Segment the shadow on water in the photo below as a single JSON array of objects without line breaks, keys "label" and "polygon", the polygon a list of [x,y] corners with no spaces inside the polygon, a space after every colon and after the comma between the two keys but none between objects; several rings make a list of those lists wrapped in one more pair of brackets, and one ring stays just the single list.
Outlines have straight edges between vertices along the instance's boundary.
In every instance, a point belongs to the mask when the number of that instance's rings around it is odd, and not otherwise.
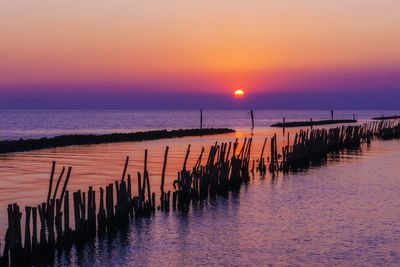
[{"label": "shadow on water", "polygon": [[[166,214],[162,213],[146,218],[139,218],[134,220],[126,227],[115,233],[106,235],[102,237],[96,237],[95,241],[82,244],[74,244],[67,250],[63,250],[57,251],[54,263],[55,266],[68,266],[72,265],[83,266],[119,266],[134,260],[138,262],[138,266],[147,266],[152,264],[151,259],[150,247],[157,245],[163,246],[166,244],[156,244],[156,242],[174,243],[177,250],[184,253],[176,253],[177,262],[185,262],[185,253],[190,253],[190,249],[194,249],[193,237],[192,226],[200,221],[207,222],[211,233],[215,220],[225,213],[229,213],[231,218],[238,218],[240,206],[240,194],[246,193],[248,189],[245,185],[240,192],[230,192],[208,200],[200,201],[188,210],[184,211],[172,211]],[[170,227],[174,234],[171,240],[167,240],[167,236],[156,237],[158,231],[167,232]]]},{"label": "shadow on water", "polygon": [[[289,177],[292,175],[309,172],[312,169],[317,169],[321,168],[330,164],[335,164],[343,161],[344,160],[352,160],[362,157],[363,153],[362,147],[355,148],[349,148],[329,153],[327,156],[314,158],[307,164],[305,164],[296,169],[292,169],[288,172],[279,173],[275,174],[271,174],[271,183],[275,182],[281,173],[283,177]],[[370,145],[367,145],[367,150],[370,149]]]},{"label": "shadow on water", "polygon": [[149,245],[148,242],[152,232],[152,218],[140,218],[132,221],[127,227],[119,229],[119,231],[112,233],[108,233],[104,236],[96,237],[94,241],[81,244],[73,244],[70,248],[58,250],[55,256],[55,262],[51,263],[51,265],[60,266],[69,266],[73,265],[80,266],[114,266],[129,262],[130,254],[132,251],[139,250],[143,253],[140,257],[142,265],[149,265],[145,262],[150,258],[145,253],[146,251],[145,246]]}]

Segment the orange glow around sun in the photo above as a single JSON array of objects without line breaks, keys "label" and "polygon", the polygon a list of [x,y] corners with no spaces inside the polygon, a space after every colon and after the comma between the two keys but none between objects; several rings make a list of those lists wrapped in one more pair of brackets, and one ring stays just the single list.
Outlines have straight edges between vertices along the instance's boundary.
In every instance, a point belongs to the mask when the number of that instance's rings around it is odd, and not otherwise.
[{"label": "orange glow around sun", "polygon": [[244,95],[244,91],[242,89],[238,89],[234,91],[234,96],[239,97],[243,96]]}]

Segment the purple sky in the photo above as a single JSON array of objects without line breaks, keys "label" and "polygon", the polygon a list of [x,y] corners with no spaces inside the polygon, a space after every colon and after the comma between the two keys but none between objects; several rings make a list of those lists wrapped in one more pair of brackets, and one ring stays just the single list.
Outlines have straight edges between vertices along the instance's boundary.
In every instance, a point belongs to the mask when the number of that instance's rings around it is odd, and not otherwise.
[{"label": "purple sky", "polygon": [[196,109],[200,108],[211,109],[318,109],[400,109],[400,90],[392,89],[361,90],[357,89],[287,91],[279,92],[262,92],[248,93],[242,98],[238,99],[227,93],[200,93],[177,91],[168,93],[149,90],[145,92],[135,92],[124,90],[78,90],[78,86],[73,86],[74,90],[46,90],[56,85],[40,86],[40,89],[32,85],[29,90],[23,90],[18,86],[10,87],[8,91],[2,93],[0,99],[0,109],[128,109]]}]

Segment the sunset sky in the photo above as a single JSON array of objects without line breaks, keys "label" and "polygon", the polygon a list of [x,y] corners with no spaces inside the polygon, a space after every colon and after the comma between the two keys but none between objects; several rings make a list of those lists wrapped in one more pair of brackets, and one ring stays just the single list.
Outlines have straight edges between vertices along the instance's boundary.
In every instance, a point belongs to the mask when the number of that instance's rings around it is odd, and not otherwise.
[{"label": "sunset sky", "polygon": [[0,5],[0,95],[5,99],[11,99],[19,94],[47,93],[52,94],[91,92],[109,95],[113,92],[132,94],[158,93],[195,94],[231,94],[235,89],[242,88],[248,94],[283,94],[287,92],[324,92],[331,93],[339,91],[378,93],[384,91],[398,93],[400,82],[400,0],[338,0],[332,1],[310,0],[226,0],[180,1],[176,0],[122,1],[23,1],[2,1]]}]

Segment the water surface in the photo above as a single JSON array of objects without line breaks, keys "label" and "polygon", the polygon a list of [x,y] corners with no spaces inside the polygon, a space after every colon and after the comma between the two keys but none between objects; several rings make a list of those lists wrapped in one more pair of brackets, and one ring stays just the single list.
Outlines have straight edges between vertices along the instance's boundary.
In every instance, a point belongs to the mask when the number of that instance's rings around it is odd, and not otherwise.
[{"label": "water surface", "polygon": [[[199,111],[193,110],[183,111],[157,110],[135,111],[0,111],[0,140],[26,138],[31,138],[48,137],[65,134],[85,134],[89,133],[100,134],[119,132],[129,132],[143,130],[168,129],[191,128],[198,128],[200,115]],[[330,110],[255,110],[254,114],[256,127],[261,128],[267,127],[274,123],[281,122],[284,116],[287,121],[308,120],[312,117],[314,120],[325,119],[331,119]],[[244,128],[248,129],[251,125],[250,115],[249,111],[243,110],[203,110],[203,123],[204,127],[217,127]],[[395,114],[400,111],[339,110],[334,112],[335,119],[352,119],[355,113],[358,120],[364,121],[376,116],[383,114]]]},{"label": "water surface", "polygon": [[[278,265],[400,265],[400,175],[400,141],[374,141],[371,146],[363,145],[360,150],[346,152],[329,158],[325,164],[313,166],[310,170],[294,174],[262,177],[255,175],[249,185],[242,187],[241,191],[204,202],[187,213],[175,212],[166,213],[157,212],[152,217],[134,221],[126,233],[107,239],[99,240],[82,248],[73,247],[71,251],[58,256],[57,263],[61,265],[152,266],[164,264],[169,265],[228,265],[241,266],[273,264]],[[163,154],[166,145],[170,146],[166,186],[170,190],[177,171],[182,168],[183,159],[187,146],[191,144],[189,167],[196,161],[202,146],[207,148],[215,142],[241,140],[252,135],[254,139],[252,158],[259,157],[264,138],[277,133],[280,145],[287,141],[281,130],[268,127],[285,116],[288,120],[314,118],[327,118],[329,111],[256,111],[256,129],[251,131],[248,111],[204,111],[205,127],[233,127],[237,133],[214,136],[193,137],[153,141],[66,147],[0,155],[0,238],[4,236],[6,224],[6,204],[17,201],[21,206],[38,204],[46,198],[51,160],[58,160],[57,171],[64,165],[73,166],[69,190],[86,189],[91,184],[96,189],[120,178],[125,158],[128,154],[131,158],[128,170],[136,184],[136,172],[143,170],[144,149],[149,149],[149,171],[152,188],[158,196]],[[0,112],[0,139],[30,138],[75,133],[102,133],[154,129],[194,128],[198,126],[198,111],[85,112],[81,111],[39,112]],[[361,122],[384,112],[377,111],[341,111],[336,115],[341,118],[348,118],[357,113]],[[290,129],[291,134],[298,129]]]}]

